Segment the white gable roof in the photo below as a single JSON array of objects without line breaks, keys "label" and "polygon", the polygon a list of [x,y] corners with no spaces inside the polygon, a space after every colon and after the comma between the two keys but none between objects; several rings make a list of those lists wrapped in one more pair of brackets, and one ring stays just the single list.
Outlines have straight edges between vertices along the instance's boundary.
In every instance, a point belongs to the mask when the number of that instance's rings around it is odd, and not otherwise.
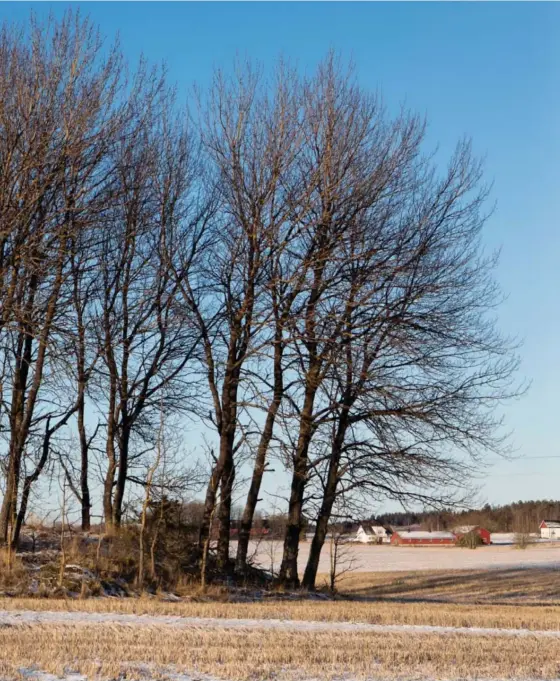
[{"label": "white gable roof", "polygon": [[387,533],[386,529],[382,526],[374,525],[366,523],[362,523],[359,528],[363,530],[366,534],[371,535],[386,535]]}]

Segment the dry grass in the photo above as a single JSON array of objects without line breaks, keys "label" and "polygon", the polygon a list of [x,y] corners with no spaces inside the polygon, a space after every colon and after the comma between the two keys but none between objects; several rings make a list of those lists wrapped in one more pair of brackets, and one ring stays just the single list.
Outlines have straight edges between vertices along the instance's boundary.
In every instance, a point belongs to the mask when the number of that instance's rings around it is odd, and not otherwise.
[{"label": "dry grass", "polygon": [[58,676],[70,670],[85,674],[89,677],[115,678],[127,670],[126,679],[135,669],[149,665],[155,672],[154,677],[164,677],[163,669],[212,674],[219,678],[243,681],[258,679],[329,679],[344,676],[383,679],[405,678],[410,679],[534,678],[553,679],[560,675],[560,640],[547,640],[546,644],[535,638],[511,638],[430,634],[410,636],[405,634],[321,633],[238,630],[233,631],[177,630],[154,627],[130,627],[119,625],[95,625],[87,627],[47,626],[0,628],[0,678],[5,679],[19,678],[18,668],[35,666]]},{"label": "dry grass", "polygon": [[[147,664],[154,678],[166,678],[166,670],[209,674],[234,681],[352,678],[421,680],[426,679],[524,678],[551,679],[560,677],[560,639],[421,633],[308,632],[248,629],[214,629],[114,624],[60,625],[0,626],[0,680],[18,678],[18,669],[33,666],[57,675],[70,670],[85,674],[89,678],[114,679],[122,675],[145,678]],[[0,609],[103,612],[201,617],[363,622],[382,624],[422,624],[467,627],[525,628],[535,630],[560,630],[560,606],[549,601],[557,597],[557,570],[492,571],[456,573],[438,572],[349,575],[342,588],[360,600],[280,600],[268,598],[258,602],[224,602],[227,593],[218,589],[209,596],[174,603],[151,597],[120,599],[0,599]]]},{"label": "dry grass", "polygon": [[362,622],[376,624],[403,624],[468,627],[502,628],[540,630],[560,630],[560,606],[534,606],[474,605],[430,603],[363,602],[343,601],[272,601],[241,603],[207,602],[188,602],[170,603],[151,598],[126,599],[50,600],[44,599],[0,599],[0,609],[9,610],[108,612],[147,615],[170,615],[190,617],[272,619],[323,621]]},{"label": "dry grass", "polygon": [[11,587],[26,577],[27,572],[21,560],[17,554],[10,554],[6,548],[0,546],[0,588]]},{"label": "dry grass", "polygon": [[[146,665],[150,666],[153,678],[166,678],[166,670],[208,674],[234,681],[348,678],[427,680],[431,679],[520,678],[551,679],[560,677],[560,639],[523,638],[424,633],[309,632],[248,629],[175,629],[165,626],[111,624],[0,626],[0,679],[20,678],[18,669],[32,666],[57,675],[69,670],[104,679],[117,678],[121,674],[145,678]],[[280,600],[272,595],[258,602],[228,602],[228,593],[218,588],[203,597],[192,592],[191,599],[170,603],[156,597],[113,599],[0,599],[0,610],[75,611],[203,617],[362,622],[380,624],[422,624],[461,627],[524,628],[535,630],[560,630],[560,595],[558,571],[547,569],[351,574],[342,583],[343,591],[359,600]]]}]

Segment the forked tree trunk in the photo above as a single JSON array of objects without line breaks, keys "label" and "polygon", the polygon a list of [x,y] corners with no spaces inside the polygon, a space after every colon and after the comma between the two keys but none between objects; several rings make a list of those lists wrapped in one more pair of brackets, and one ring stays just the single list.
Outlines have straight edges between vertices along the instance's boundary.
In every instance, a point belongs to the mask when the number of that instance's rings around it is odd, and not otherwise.
[{"label": "forked tree trunk", "polygon": [[347,419],[343,415],[339,424],[331,452],[326,484],[313,538],[302,583],[302,587],[309,590],[314,590],[321,552],[325,541],[333,509],[337,495],[337,488],[339,480],[339,472],[341,452],[347,428]]},{"label": "forked tree trunk", "polygon": [[288,511],[288,521],[285,536],[282,561],[279,573],[279,583],[288,588],[298,588],[300,583],[298,572],[298,560],[299,542],[302,529],[304,495],[308,472],[308,451],[313,435],[313,410],[317,389],[319,366],[318,361],[314,357],[307,375],[304,403],[300,416],[300,427],[294,460]]}]

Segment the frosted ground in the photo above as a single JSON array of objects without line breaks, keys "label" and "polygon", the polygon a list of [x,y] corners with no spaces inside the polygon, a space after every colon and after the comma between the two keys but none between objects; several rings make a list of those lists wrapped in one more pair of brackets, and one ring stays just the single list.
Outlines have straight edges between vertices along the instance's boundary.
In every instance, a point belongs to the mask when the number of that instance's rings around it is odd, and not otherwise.
[{"label": "frosted ground", "polygon": [[451,634],[517,637],[560,638],[560,630],[546,630],[512,629],[489,627],[460,627],[425,625],[395,624],[380,624],[334,621],[309,621],[305,620],[191,617],[111,613],[48,611],[32,611],[24,610],[0,611],[0,626],[64,625],[83,626],[98,624],[150,627],[159,626],[186,629],[252,629],[297,632],[340,632],[428,634]]},{"label": "frosted ground", "polygon": [[[505,541],[512,535],[500,535],[501,544],[480,547],[474,550],[449,546],[445,547],[414,547],[383,545],[348,544],[344,548],[346,560],[352,558],[354,572],[384,572],[422,570],[465,570],[472,569],[548,567],[553,568],[560,568],[560,541],[557,546],[537,543],[522,551]],[[264,568],[277,570],[281,562],[282,550],[281,542],[264,541],[253,544],[249,549],[255,562]],[[327,543],[322,552],[318,573],[328,573],[330,563],[329,548]],[[300,546],[298,562],[301,570],[305,568],[310,546],[310,542],[302,542]],[[237,548],[234,541],[231,548],[233,554]]]}]

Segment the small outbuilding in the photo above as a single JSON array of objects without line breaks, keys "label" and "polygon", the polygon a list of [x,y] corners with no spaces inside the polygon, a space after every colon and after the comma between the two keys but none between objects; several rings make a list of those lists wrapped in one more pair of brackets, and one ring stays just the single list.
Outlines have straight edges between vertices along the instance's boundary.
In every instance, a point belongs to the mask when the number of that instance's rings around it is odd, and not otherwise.
[{"label": "small outbuilding", "polygon": [[391,538],[391,544],[396,545],[416,545],[420,546],[443,545],[455,545],[456,537],[453,532],[443,531],[407,531],[401,532],[395,531]]},{"label": "small outbuilding", "polygon": [[544,520],[540,522],[540,532],[541,538],[546,539],[560,539],[560,521]]}]

